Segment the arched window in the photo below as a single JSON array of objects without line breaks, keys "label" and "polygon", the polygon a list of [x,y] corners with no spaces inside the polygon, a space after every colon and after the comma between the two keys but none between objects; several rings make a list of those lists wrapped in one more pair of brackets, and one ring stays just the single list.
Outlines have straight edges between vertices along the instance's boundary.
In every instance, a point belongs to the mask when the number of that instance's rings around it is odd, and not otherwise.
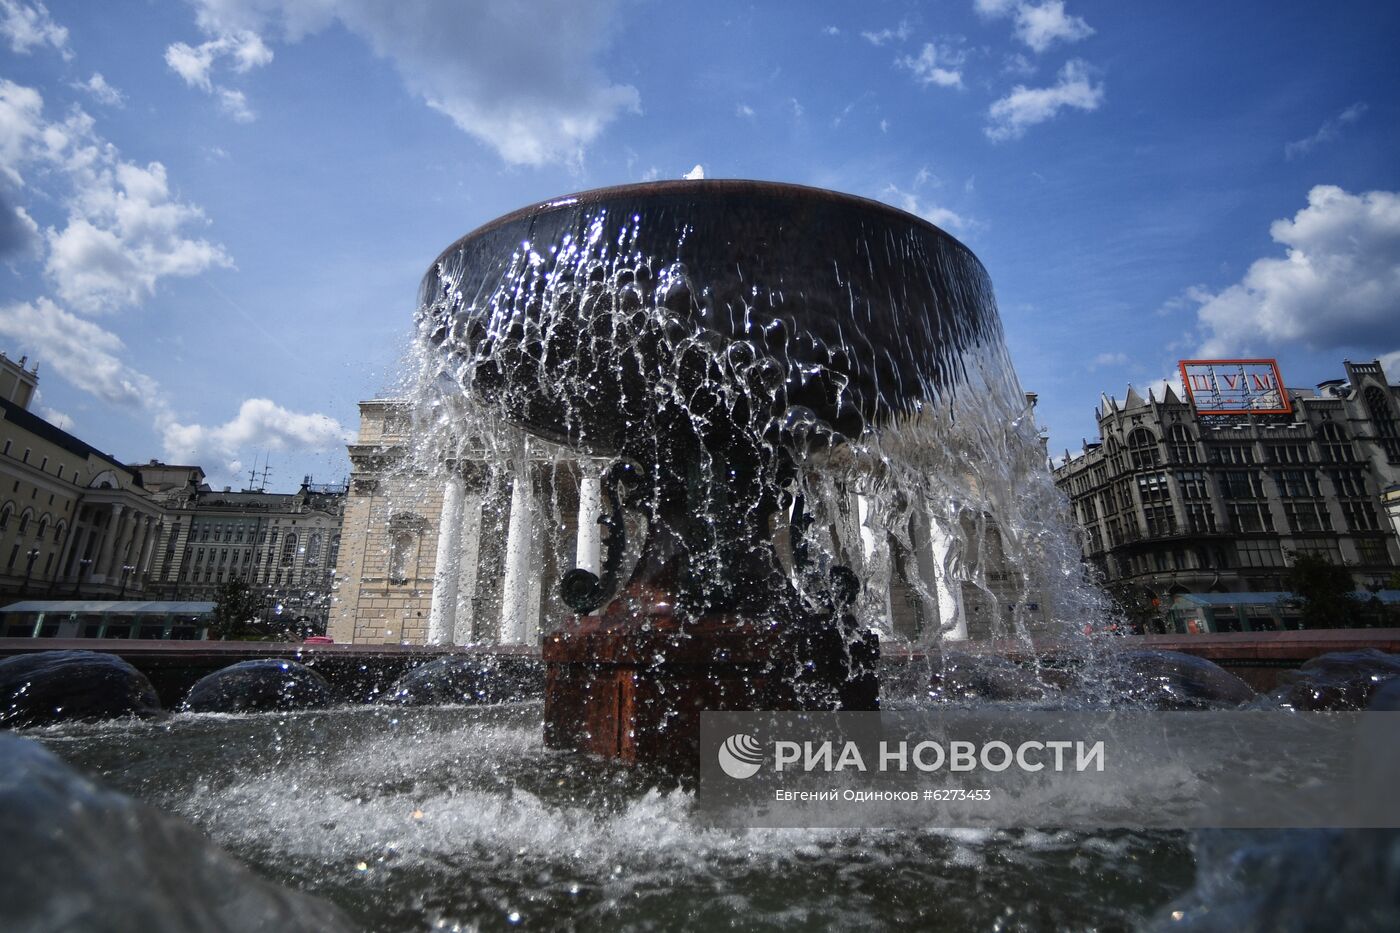
[{"label": "arched window", "polygon": [[1115,435],[1110,434],[1106,439],[1106,443],[1111,471],[1115,474],[1123,472],[1123,461],[1122,448]]},{"label": "arched window", "polygon": [[26,509],[21,515],[18,527],[18,535],[23,536],[26,532],[30,521],[32,517],[32,510]]},{"label": "arched window", "polygon": [[306,550],[306,563],[309,565],[314,565],[318,563],[321,546],[321,535],[318,533],[313,533],[309,538]]},{"label": "arched window", "polygon": [[1397,423],[1393,408],[1384,391],[1377,387],[1373,386],[1365,390],[1364,397],[1376,436],[1391,462],[1400,461],[1400,427]]},{"label": "arched window", "polygon": [[280,566],[289,567],[294,564],[296,554],[297,538],[297,534],[288,534],[285,538],[282,546]]},{"label": "arched window", "polygon": [[37,530],[35,534],[36,540],[42,540],[46,534],[51,522],[51,517],[46,513],[40,517]]},{"label": "arched window", "polygon": [[1155,436],[1145,428],[1136,428],[1128,435],[1128,444],[1130,451],[1132,464],[1134,469],[1148,469],[1156,467],[1160,462],[1160,452]]},{"label": "arched window", "polygon": [[1188,429],[1183,424],[1174,424],[1169,428],[1167,436],[1173,462],[1180,464],[1193,464],[1199,462],[1199,456],[1198,449]]},{"label": "arched window", "polygon": [[327,564],[331,567],[335,567],[338,560],[338,553],[340,545],[340,535],[336,534],[331,537],[328,553]]},{"label": "arched window", "polygon": [[11,517],[14,511],[14,506],[10,503],[6,503],[0,510],[0,531],[5,530],[8,526]]},{"label": "arched window", "polygon": [[66,523],[62,520],[60,520],[55,527],[54,536],[54,543],[58,544],[63,541],[67,528]]},{"label": "arched window", "polygon": [[407,582],[415,548],[415,537],[411,532],[402,531],[394,534],[392,539],[389,560],[389,578],[391,583],[398,585]]}]

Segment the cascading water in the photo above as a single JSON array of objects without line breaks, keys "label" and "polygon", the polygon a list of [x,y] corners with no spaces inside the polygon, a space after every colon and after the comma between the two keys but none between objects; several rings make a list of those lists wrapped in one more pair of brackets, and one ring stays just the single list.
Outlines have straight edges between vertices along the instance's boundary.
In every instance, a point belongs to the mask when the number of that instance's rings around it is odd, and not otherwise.
[{"label": "cascading water", "polygon": [[[924,641],[959,632],[947,598],[972,584],[989,633],[1021,637],[1070,635],[1104,610],[1097,592],[1086,584],[1028,405],[1010,365],[986,272],[961,244],[917,218],[871,202],[786,186],[728,182],[690,182],[588,193],[527,209],[477,231],[443,254],[423,282],[408,396],[416,413],[409,472],[430,484],[467,458],[504,477],[529,452],[565,474],[574,462],[631,464],[627,491],[650,543],[634,576],[671,572],[682,617],[732,610],[752,618],[777,611],[790,591],[808,609],[831,604],[834,568],[849,567],[861,584],[855,613],[863,626]],[[572,559],[571,510],[556,494],[547,500],[546,547],[566,570]],[[892,586],[910,595],[915,622],[895,626],[886,600]]]}]

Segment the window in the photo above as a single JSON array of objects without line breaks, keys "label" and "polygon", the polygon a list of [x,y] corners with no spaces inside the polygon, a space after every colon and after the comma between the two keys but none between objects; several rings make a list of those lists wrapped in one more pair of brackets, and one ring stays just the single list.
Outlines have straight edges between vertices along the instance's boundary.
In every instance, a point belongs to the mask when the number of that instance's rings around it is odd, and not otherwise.
[{"label": "window", "polygon": [[1391,565],[1390,557],[1384,540],[1373,538],[1359,539],[1356,544],[1360,562],[1364,564],[1386,566]]},{"label": "window", "polygon": [[1198,470],[1180,471],[1177,475],[1183,498],[1187,500],[1206,500],[1210,499],[1207,474]]},{"label": "window", "polygon": [[1220,475],[1221,494],[1224,499],[1248,499],[1264,497],[1261,477],[1257,471],[1226,471]]},{"label": "window", "polygon": [[41,540],[47,532],[50,520],[48,516],[46,515],[41,517],[35,536],[37,540]]},{"label": "window", "polygon": [[289,567],[293,565],[296,557],[297,534],[288,534],[285,539],[282,547],[280,564],[284,567]]},{"label": "window", "polygon": [[61,463],[57,468],[56,477],[61,480],[63,477],[64,467]]},{"label": "window", "polygon": [[1189,431],[1184,425],[1174,423],[1168,431],[1167,438],[1172,462],[1179,464],[1194,464],[1199,462],[1199,456],[1198,449]]},{"label": "window", "polygon": [[321,535],[318,533],[313,533],[309,538],[306,550],[306,563],[309,565],[314,565],[318,563],[321,547]]},{"label": "window", "polygon": [[1335,423],[1329,422],[1322,425],[1318,435],[1318,439],[1322,462],[1335,463],[1346,463],[1355,462],[1356,458],[1354,447],[1343,429]]},{"label": "window", "polygon": [[1341,503],[1348,529],[1354,531],[1367,531],[1378,530],[1379,526],[1378,520],[1370,502],[1364,499],[1360,500],[1345,500]]},{"label": "window", "polygon": [[1186,525],[1191,532],[1200,533],[1212,533],[1216,531],[1213,512],[1209,504],[1201,503],[1187,503],[1186,508]]},{"label": "window", "polygon": [[55,527],[53,538],[55,544],[61,543],[64,538],[67,527],[64,521],[59,521]]},{"label": "window", "polygon": [[1148,535],[1154,537],[1172,535],[1176,533],[1176,521],[1174,509],[1169,504],[1159,506],[1149,506],[1144,509],[1147,525]]},{"label": "window", "polygon": [[0,511],[0,532],[6,529],[13,511],[13,507],[7,503]]},{"label": "window", "polygon": [[414,549],[414,536],[408,532],[397,532],[392,539],[389,560],[389,578],[391,583],[402,584],[407,582]]},{"label": "window", "polygon": [[1160,461],[1160,452],[1154,435],[1145,428],[1137,428],[1130,433],[1128,441],[1133,469],[1149,469],[1157,466]]},{"label": "window", "polygon": [[1272,463],[1283,464],[1298,464],[1310,462],[1308,445],[1303,443],[1266,444],[1266,450],[1268,461]]},{"label": "window", "polygon": [[1284,566],[1283,553],[1278,541],[1268,541],[1252,540],[1237,542],[1236,547],[1240,567],[1279,567]]},{"label": "window", "polygon": [[1230,445],[1209,447],[1209,458],[1212,463],[1231,465],[1248,465],[1256,462],[1252,446]]},{"label": "window", "polygon": [[1351,469],[1335,469],[1327,471],[1338,496],[1355,498],[1368,496],[1363,470],[1353,468]]},{"label": "window", "polygon": [[26,510],[21,516],[18,528],[18,534],[21,536],[25,534],[29,524],[32,513]]},{"label": "window", "polygon": [[1166,474],[1161,472],[1140,475],[1137,480],[1139,492],[1143,503],[1170,502],[1170,494]]},{"label": "window", "polygon": [[1296,532],[1331,530],[1332,526],[1330,515],[1322,503],[1306,502],[1286,502],[1285,511],[1291,529]]},{"label": "window", "polygon": [[3,449],[0,453],[7,455],[9,455],[12,444],[12,440],[6,440],[3,445]]},{"label": "window", "polygon": [[1300,538],[1293,540],[1290,544],[1290,550],[1295,553],[1316,556],[1338,565],[1342,565],[1342,559],[1339,547],[1335,540],[1323,538]]},{"label": "window", "polygon": [[22,462],[28,463],[31,452],[31,448],[26,448],[22,457]]},{"label": "window", "polygon": [[1275,531],[1271,512],[1266,505],[1254,503],[1231,503],[1228,507],[1231,531],[1239,532]]},{"label": "window", "polygon": [[41,472],[46,470],[49,457],[46,456],[42,458],[40,466]]},{"label": "window", "polygon": [[1320,496],[1319,488],[1315,473],[1309,470],[1282,470],[1274,472],[1274,478],[1281,496],[1285,498],[1316,498]]},{"label": "window", "polygon": [[1372,386],[1365,391],[1364,397],[1374,428],[1375,435],[1391,462],[1400,462],[1400,427],[1397,423],[1393,408],[1383,391],[1379,387]]}]

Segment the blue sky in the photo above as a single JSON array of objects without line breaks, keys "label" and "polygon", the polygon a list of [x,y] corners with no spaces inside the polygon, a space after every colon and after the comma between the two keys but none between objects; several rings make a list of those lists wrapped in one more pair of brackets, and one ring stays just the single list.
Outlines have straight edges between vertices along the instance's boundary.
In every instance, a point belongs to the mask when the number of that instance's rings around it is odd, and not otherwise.
[{"label": "blue sky", "polygon": [[610,0],[460,2],[348,0],[157,0],[107,3],[0,0],[0,349],[41,361],[41,412],[120,458],[199,461],[219,483],[238,483],[255,460],[270,456],[276,488],[345,475],[344,437],[356,426],[356,402],[392,386],[408,336],[418,278],[443,246],[493,216],[571,190],[681,175],[699,163],[707,176],[777,179],[880,198],[928,217],[968,243],[990,270],[1021,382],[1036,393],[1056,452],[1093,434],[1097,396],[1161,382],[1181,358],[1203,353],[1276,355],[1290,386],[1340,376],[1340,360],[1383,357],[1400,379],[1400,184],[1400,5],[1369,2],[1133,3],[1068,0],[742,4]]}]

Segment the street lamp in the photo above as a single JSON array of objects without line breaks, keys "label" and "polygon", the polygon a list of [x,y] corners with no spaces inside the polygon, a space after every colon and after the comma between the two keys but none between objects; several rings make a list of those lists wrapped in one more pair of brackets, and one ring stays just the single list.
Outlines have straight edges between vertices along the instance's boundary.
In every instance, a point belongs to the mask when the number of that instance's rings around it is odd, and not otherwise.
[{"label": "street lamp", "polygon": [[77,597],[81,584],[87,575],[89,568],[93,562],[91,559],[84,558],[79,561],[79,571],[75,579],[73,591],[73,598]]},{"label": "street lamp", "polygon": [[27,560],[25,577],[21,592],[27,594],[28,586],[32,571],[32,568],[40,552],[39,548],[33,547],[27,551]]},{"label": "street lamp", "polygon": [[119,594],[119,600],[123,599],[125,594],[129,575],[135,569],[134,565],[127,564],[122,566],[122,582]]}]

